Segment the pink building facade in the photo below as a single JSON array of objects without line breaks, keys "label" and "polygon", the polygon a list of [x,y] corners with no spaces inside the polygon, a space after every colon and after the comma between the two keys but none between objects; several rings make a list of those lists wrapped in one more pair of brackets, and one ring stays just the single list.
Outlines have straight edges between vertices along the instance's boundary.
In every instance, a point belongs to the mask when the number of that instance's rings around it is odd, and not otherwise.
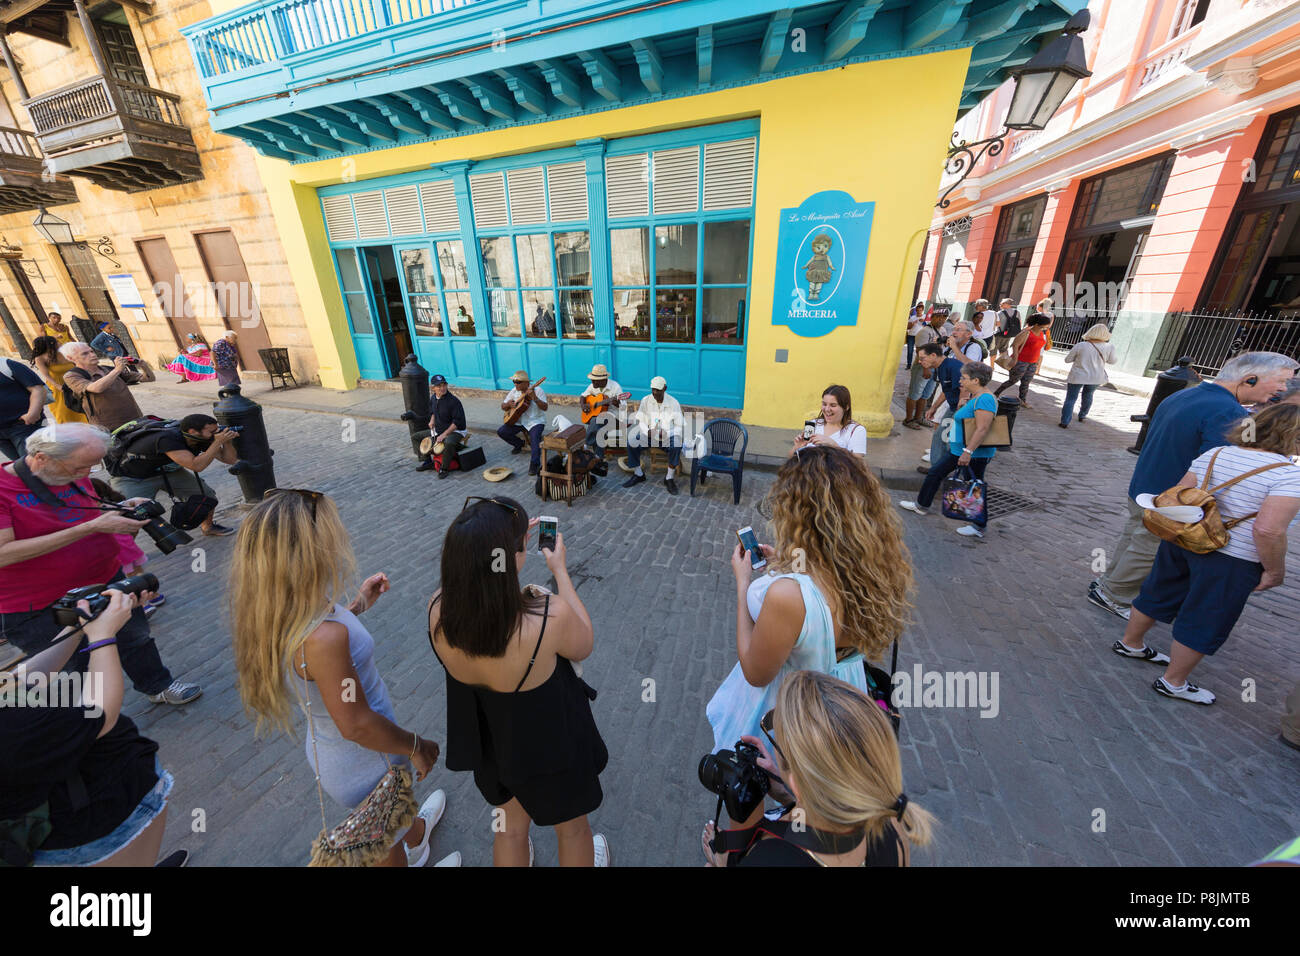
[{"label": "pink building facade", "polygon": [[[917,277],[917,299],[945,302],[967,315],[976,300],[1012,298],[1026,316],[1043,297],[1052,297],[1056,346],[1068,348],[1096,321],[1110,325],[1124,371],[1153,374],[1188,354],[1197,368],[1211,374],[1236,351],[1264,347],[1300,356],[1300,4],[1291,0],[1092,0],[1092,25],[1084,36],[1092,76],[1080,82],[1043,132],[1012,132],[999,155],[983,158],[936,213]],[[973,141],[1000,133],[1013,88],[1009,82],[990,93],[956,128],[958,137]],[[954,180],[945,176],[941,195]]]}]

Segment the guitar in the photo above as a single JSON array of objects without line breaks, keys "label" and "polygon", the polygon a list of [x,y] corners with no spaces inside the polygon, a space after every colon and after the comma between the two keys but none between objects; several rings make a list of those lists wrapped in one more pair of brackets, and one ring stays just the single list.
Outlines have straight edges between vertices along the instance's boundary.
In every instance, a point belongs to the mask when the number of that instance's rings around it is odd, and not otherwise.
[{"label": "guitar", "polygon": [[531,384],[529,388],[512,409],[506,411],[504,415],[504,425],[510,425],[516,424],[523,415],[525,411],[531,402],[533,390],[539,386],[547,379],[544,376],[536,382]]},{"label": "guitar", "polygon": [[[582,424],[586,425],[609,407],[610,397],[600,394],[588,396],[583,396],[581,400],[582,404],[581,418]],[[622,392],[615,397],[620,401],[625,401],[631,397],[631,392]]]}]

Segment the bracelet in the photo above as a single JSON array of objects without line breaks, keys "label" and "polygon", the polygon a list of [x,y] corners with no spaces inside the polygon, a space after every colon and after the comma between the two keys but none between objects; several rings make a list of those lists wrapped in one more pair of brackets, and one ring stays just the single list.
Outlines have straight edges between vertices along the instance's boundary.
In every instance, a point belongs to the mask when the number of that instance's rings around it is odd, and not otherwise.
[{"label": "bracelet", "polygon": [[962,451],[966,454],[973,454],[972,450],[966,447],[963,447]]},{"label": "bracelet", "polygon": [[414,759],[419,743],[420,739],[417,732],[416,734],[415,732],[412,750],[410,755],[410,759]]},{"label": "bracelet", "polygon": [[84,649],[87,653],[108,645],[113,645],[117,643],[116,636],[105,640],[90,644]]}]

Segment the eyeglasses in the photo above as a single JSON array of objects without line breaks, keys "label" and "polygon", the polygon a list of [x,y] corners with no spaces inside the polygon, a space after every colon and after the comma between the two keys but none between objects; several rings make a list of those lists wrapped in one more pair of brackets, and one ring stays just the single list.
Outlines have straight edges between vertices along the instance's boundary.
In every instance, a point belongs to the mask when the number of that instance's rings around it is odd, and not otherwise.
[{"label": "eyeglasses", "polygon": [[472,502],[480,501],[491,502],[505,509],[514,515],[518,516],[518,509],[502,501],[495,497],[473,496],[466,497],[465,503],[462,509],[462,513],[468,510]]},{"label": "eyeglasses", "polygon": [[272,488],[265,492],[264,498],[277,494],[294,494],[310,502],[312,522],[316,524],[318,501],[324,497],[324,493],[305,489],[279,488]]},{"label": "eyeglasses", "polygon": [[774,716],[775,710],[771,709],[760,719],[760,728],[768,740],[772,745],[776,754],[784,765],[784,756],[779,746],[776,742],[773,736],[774,728]]}]

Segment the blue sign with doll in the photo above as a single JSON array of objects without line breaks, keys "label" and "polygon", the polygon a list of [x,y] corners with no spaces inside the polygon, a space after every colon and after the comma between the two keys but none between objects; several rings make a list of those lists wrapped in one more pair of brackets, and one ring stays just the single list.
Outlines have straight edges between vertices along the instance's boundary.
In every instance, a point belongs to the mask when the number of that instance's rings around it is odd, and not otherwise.
[{"label": "blue sign with doll", "polygon": [[811,195],[796,208],[782,209],[779,229],[773,315],[773,325],[787,325],[797,336],[820,337],[843,325],[856,325],[875,202],[858,203],[846,191],[830,190]]}]

